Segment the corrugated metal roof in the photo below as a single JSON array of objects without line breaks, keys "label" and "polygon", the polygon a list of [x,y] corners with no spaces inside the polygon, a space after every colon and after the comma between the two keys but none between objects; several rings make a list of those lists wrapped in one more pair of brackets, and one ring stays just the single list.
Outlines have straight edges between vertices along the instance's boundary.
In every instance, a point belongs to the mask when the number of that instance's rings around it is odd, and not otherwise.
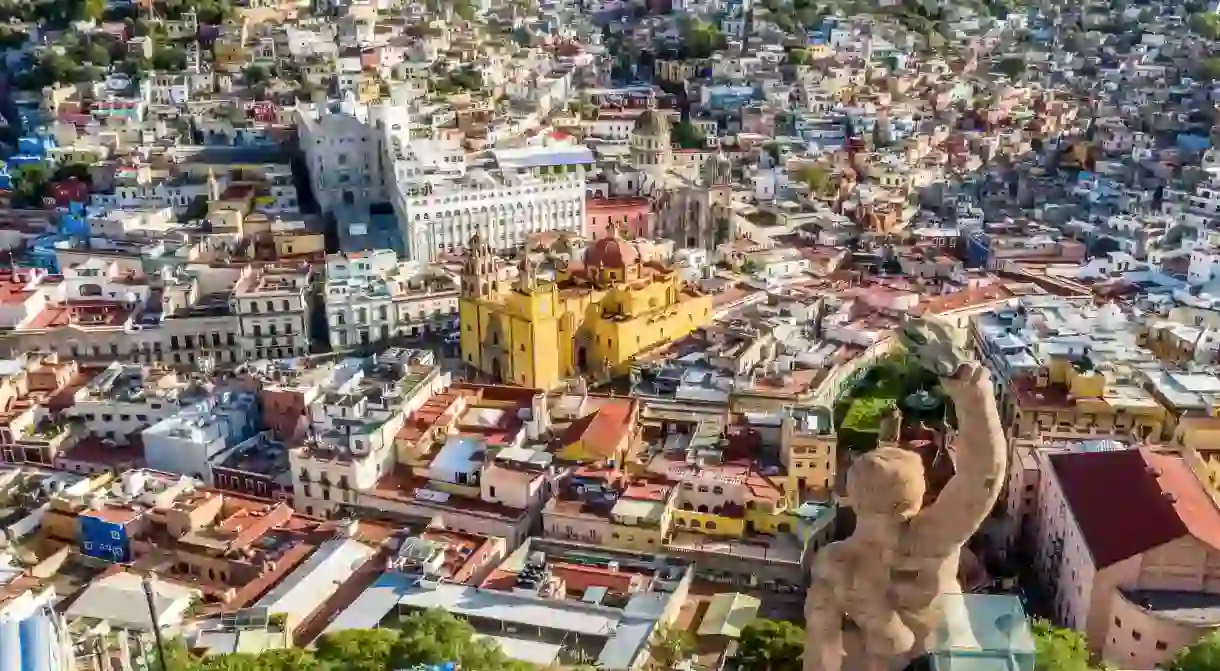
[{"label": "corrugated metal roof", "polygon": [[385,573],[371,586],[367,589],[334,619],[323,633],[329,633],[351,629],[366,629],[375,628],[397,605],[403,593],[414,586],[417,578],[399,573]]},{"label": "corrugated metal roof", "polygon": [[337,539],[326,542],[306,561],[257,602],[256,606],[266,607],[271,614],[282,613],[288,615],[290,621],[301,622],[318,608],[374,554],[374,549],[351,539]]}]

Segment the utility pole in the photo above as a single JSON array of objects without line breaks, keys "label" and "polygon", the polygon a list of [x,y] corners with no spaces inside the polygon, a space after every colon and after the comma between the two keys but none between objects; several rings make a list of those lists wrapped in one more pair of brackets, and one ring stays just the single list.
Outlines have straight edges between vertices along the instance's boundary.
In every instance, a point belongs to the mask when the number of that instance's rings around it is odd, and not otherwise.
[{"label": "utility pole", "polygon": [[164,644],[160,628],[155,604],[153,579],[151,574],[146,574],[143,579],[142,584],[146,599],[155,641],[157,648],[157,655],[159,663],[159,671],[169,671],[166,667],[166,657]]}]

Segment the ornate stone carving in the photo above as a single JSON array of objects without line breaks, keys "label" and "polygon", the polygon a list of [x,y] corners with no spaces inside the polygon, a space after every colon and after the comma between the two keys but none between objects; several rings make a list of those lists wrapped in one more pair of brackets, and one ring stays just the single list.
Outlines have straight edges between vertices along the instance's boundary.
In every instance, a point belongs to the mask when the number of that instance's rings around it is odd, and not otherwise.
[{"label": "ornate stone carving", "polygon": [[[903,330],[909,355],[941,375],[942,385],[955,404],[959,430],[954,442],[956,474],[929,507],[922,506],[926,486],[922,462],[916,453],[896,447],[882,447],[858,457],[847,473],[847,494],[858,521],[850,538],[828,545],[815,558],[806,605],[807,643],[804,664],[806,671],[889,671],[902,668],[926,650],[927,639],[940,621],[939,596],[961,591],[956,578],[961,548],[989,514],[999,494],[1005,474],[1007,453],[988,371],[978,363],[965,360],[948,327],[920,323]],[[910,331],[919,335],[911,341],[906,336]]]}]

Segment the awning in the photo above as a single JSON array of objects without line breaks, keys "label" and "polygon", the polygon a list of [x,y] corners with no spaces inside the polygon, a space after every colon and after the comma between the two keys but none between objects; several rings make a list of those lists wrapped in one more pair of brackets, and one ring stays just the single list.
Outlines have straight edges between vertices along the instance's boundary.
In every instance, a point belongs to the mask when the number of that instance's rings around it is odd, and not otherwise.
[{"label": "awning", "polygon": [[721,636],[736,639],[740,636],[741,630],[755,619],[760,606],[760,599],[741,593],[725,593],[714,596],[704,616],[697,632],[698,636]]}]

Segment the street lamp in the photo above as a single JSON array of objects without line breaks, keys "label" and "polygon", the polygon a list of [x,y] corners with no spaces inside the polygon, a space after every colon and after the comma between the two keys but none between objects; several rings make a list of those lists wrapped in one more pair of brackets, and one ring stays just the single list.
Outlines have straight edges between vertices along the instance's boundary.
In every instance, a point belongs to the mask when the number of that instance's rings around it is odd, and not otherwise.
[{"label": "street lamp", "polygon": [[153,579],[151,573],[144,575],[142,582],[143,589],[146,599],[156,645],[160,671],[168,671],[166,664],[166,656],[164,644],[160,628],[155,604]]}]

